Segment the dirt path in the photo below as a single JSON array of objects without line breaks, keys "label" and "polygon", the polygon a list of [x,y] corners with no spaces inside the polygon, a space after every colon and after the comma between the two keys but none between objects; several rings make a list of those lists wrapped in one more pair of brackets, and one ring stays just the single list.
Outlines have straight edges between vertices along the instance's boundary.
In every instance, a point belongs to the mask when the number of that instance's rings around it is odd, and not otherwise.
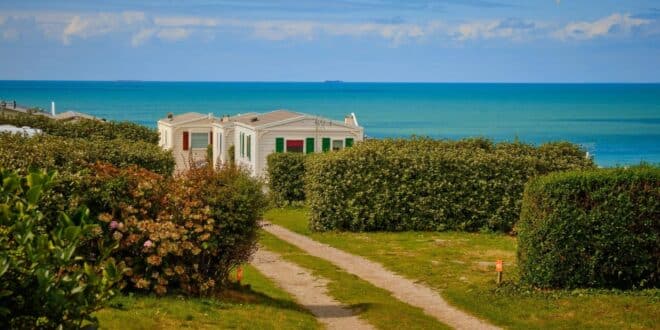
[{"label": "dirt path", "polygon": [[371,325],[354,315],[350,309],[344,307],[337,301],[328,295],[326,286],[328,281],[322,278],[313,276],[309,271],[293,263],[284,260],[277,254],[260,248],[255,254],[251,264],[263,274],[271,279],[286,291],[293,295],[296,301],[309,310],[329,329],[354,329],[358,330],[367,329],[374,329]]},{"label": "dirt path", "polygon": [[295,233],[284,228],[267,222],[263,222],[263,229],[279,238],[296,246],[311,255],[329,261],[347,272],[355,275],[367,281],[376,286],[389,291],[399,300],[422,309],[428,314],[442,322],[456,329],[499,329],[450,305],[437,293],[429,287],[419,284],[386,269],[380,264],[315,241],[305,236]]}]

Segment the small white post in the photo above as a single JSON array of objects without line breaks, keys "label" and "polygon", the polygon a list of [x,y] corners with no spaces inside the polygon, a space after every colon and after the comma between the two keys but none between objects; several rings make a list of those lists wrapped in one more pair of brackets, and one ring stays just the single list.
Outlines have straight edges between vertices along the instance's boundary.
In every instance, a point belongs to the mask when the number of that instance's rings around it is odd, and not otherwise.
[{"label": "small white post", "polygon": [[55,103],[53,100],[51,103],[51,115],[54,116],[55,116],[56,112]]}]

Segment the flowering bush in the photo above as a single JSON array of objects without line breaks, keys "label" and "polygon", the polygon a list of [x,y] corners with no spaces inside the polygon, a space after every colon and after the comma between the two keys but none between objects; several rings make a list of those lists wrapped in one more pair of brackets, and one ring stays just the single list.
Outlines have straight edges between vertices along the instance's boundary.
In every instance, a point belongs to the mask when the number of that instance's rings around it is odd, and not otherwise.
[{"label": "flowering bush", "polygon": [[233,267],[248,260],[256,244],[258,221],[265,206],[265,200],[259,183],[242,170],[235,167],[220,168],[217,172],[209,168],[194,169],[171,180],[138,167],[116,168],[110,165],[98,164],[92,170],[93,174],[81,189],[88,191],[81,202],[89,204],[102,224],[108,241],[119,242],[119,248],[115,255],[129,268],[121,285],[127,289],[141,289],[163,294],[169,290],[180,290],[185,293],[197,295],[209,293],[225,280]]}]

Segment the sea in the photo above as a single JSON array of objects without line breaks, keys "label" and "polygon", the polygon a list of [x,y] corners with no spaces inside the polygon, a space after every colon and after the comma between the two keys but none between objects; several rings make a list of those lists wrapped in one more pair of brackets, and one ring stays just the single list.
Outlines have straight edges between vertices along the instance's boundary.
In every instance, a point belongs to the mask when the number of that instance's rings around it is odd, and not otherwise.
[{"label": "sea", "polygon": [[0,99],[14,101],[18,104],[50,110],[51,102],[55,102],[57,112],[72,110],[111,120],[130,121],[152,127],[169,112],[177,114],[191,111],[219,116],[250,112],[265,112],[277,109],[286,109],[341,120],[347,114],[354,112],[367,137],[376,138],[422,136],[445,139],[457,139],[467,137],[485,137],[497,141],[520,141],[536,144],[552,141],[569,141],[579,144],[602,167],[633,165],[642,162],[660,164],[660,84],[523,84],[483,83],[400,83],[306,82],[155,82],[133,81],[0,81]]}]

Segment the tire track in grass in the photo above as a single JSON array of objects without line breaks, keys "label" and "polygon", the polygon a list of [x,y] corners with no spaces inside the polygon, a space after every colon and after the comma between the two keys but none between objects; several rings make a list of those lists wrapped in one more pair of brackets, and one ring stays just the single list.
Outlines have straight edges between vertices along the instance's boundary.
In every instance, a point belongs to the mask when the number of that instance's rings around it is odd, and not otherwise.
[{"label": "tire track in grass", "polygon": [[297,247],[311,255],[328,261],[347,272],[353,274],[377,287],[382,288],[392,293],[394,297],[406,303],[420,308],[443,323],[457,329],[499,329],[488,323],[462,311],[450,305],[437,293],[431,288],[414,282],[402,276],[388,270],[378,263],[366,259],[323,244],[279,226],[263,221],[263,229],[276,237]]}]

